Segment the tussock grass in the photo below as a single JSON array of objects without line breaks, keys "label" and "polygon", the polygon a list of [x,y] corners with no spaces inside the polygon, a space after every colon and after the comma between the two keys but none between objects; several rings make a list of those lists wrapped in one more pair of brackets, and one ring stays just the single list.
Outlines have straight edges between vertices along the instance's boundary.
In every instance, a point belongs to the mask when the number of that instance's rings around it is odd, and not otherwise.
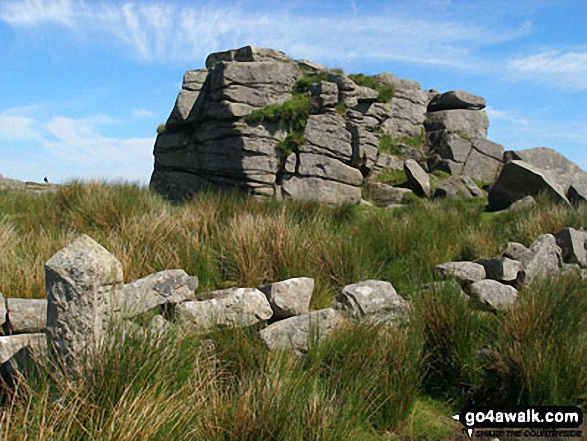
[{"label": "tussock grass", "polygon": [[538,235],[568,227],[587,229],[587,207],[569,210],[539,197],[538,206],[515,213],[486,214],[480,201],[420,201],[395,211],[344,205],[334,207],[308,202],[259,201],[237,195],[204,193],[184,205],[171,204],[137,185],[73,182],[53,194],[37,196],[0,192],[0,289],[7,297],[44,297],[43,263],[80,234],[91,235],[122,262],[127,282],[164,269],[181,268],[200,278],[200,292],[232,284],[249,287],[297,276],[314,277],[316,285],[311,308],[324,308],[344,285],[371,278],[388,280],[412,305],[410,325],[395,330],[363,323],[337,331],[328,341],[314,342],[301,358],[287,352],[268,352],[255,329],[215,330],[207,335],[168,333],[162,338],[132,333],[106,347],[93,367],[77,383],[57,382],[52,367],[27,376],[0,406],[0,435],[5,439],[197,439],[210,440],[395,439],[405,436],[415,439],[446,439],[455,429],[447,417],[467,400],[467,389],[478,404],[584,404],[587,387],[587,314],[585,282],[571,275],[549,282],[541,282],[521,292],[519,306],[503,314],[480,313],[469,307],[451,287],[421,291],[421,284],[432,281],[433,266],[441,262],[496,256],[501,244],[515,240],[529,246]]}]

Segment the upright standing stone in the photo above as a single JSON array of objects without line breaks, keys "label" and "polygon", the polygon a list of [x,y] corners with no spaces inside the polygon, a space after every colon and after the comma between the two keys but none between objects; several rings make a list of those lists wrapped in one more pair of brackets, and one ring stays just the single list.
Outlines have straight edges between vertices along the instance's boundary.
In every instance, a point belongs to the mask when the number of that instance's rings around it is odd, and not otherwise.
[{"label": "upright standing stone", "polygon": [[47,298],[47,339],[49,353],[55,364],[66,367],[68,375],[78,376],[85,363],[90,362],[96,351],[103,343],[109,322],[111,297],[116,285],[123,282],[122,264],[104,248],[87,235],[82,235],[71,244],[54,255],[45,265]]}]

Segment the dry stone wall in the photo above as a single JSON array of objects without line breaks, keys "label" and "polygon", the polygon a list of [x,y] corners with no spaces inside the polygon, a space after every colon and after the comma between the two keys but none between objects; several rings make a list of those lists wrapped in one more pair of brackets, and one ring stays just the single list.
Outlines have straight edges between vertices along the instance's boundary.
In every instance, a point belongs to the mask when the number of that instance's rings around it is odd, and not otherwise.
[{"label": "dry stone wall", "polygon": [[[83,235],[52,257],[46,264],[47,300],[21,299],[4,299],[0,293],[0,320],[4,335],[0,336],[0,374],[5,386],[13,383],[22,369],[36,362],[51,361],[51,365],[74,379],[80,375],[86,363],[92,363],[94,354],[102,349],[104,342],[113,336],[111,329],[123,329],[122,339],[127,332],[140,332],[153,339],[167,331],[198,332],[203,336],[213,328],[257,326],[261,337],[269,349],[292,350],[298,353],[306,351],[310,342],[326,338],[340,326],[356,319],[386,326],[410,325],[411,306],[388,280],[366,280],[345,286],[332,300],[331,307],[315,311],[308,310],[315,284],[311,278],[301,277],[280,281],[257,288],[236,288],[196,294],[198,279],[178,269],[162,271],[123,285],[120,262],[90,237]],[[554,234],[543,234],[528,248],[518,243],[505,243],[498,257],[470,262],[447,262],[436,267],[437,283],[422,286],[421,291],[443,289],[444,284],[451,284],[472,307],[496,312],[515,307],[520,290],[543,278],[551,277],[562,272],[574,272],[587,280],[587,232],[568,228]],[[145,316],[151,317],[150,323],[144,323]]]}]

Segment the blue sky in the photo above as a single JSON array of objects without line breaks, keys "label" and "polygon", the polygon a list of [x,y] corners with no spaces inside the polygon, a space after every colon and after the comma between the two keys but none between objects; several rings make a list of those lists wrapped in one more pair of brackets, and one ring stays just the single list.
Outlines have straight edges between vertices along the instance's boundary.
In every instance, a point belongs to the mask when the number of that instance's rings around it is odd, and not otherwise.
[{"label": "blue sky", "polygon": [[580,0],[425,0],[396,1],[292,0],[286,3],[264,0],[210,1],[0,0],[0,174],[23,180],[41,181],[45,175],[54,183],[76,178],[97,178],[148,182],[153,165],[152,149],[158,124],[164,122],[172,109],[184,71],[203,67],[207,53],[251,44],[279,49],[296,58],[310,59],[332,67],[342,67],[346,72],[374,74],[385,71],[418,81],[424,89],[448,90],[461,89],[486,97],[491,124],[488,137],[510,150],[542,146],[551,146],[587,170],[587,2]]}]

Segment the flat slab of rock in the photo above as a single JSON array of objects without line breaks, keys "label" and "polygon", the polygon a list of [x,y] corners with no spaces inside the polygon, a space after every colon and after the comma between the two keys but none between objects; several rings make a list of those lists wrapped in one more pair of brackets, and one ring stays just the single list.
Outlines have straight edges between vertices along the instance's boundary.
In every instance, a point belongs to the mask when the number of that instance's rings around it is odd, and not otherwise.
[{"label": "flat slab of rock", "polygon": [[316,311],[279,321],[260,331],[261,337],[270,349],[275,350],[285,350],[289,349],[302,352],[307,351],[308,347],[312,340],[319,341],[325,338],[344,322],[344,316],[341,312],[331,308]]},{"label": "flat slab of rock", "polygon": [[112,317],[110,300],[117,284],[123,284],[123,273],[121,263],[103,247],[87,235],[82,235],[47,261],[45,267],[47,298],[47,330],[48,350],[56,365],[67,367],[68,374],[75,376],[80,373],[80,369],[85,363],[92,362],[91,358],[102,345]]},{"label": "flat slab of rock", "polygon": [[307,313],[314,288],[314,279],[305,277],[295,278],[266,285],[260,288],[260,289],[266,296],[272,309],[275,318],[286,318]]},{"label": "flat slab of rock", "polygon": [[264,294],[259,290],[252,288],[237,288],[223,296],[203,301],[190,301],[178,304],[175,308],[177,321],[182,325],[200,330],[206,330],[216,326],[237,327],[243,327],[250,326],[256,323],[269,320],[273,314],[271,307]]},{"label": "flat slab of rock", "polygon": [[477,263],[466,261],[461,261],[459,262],[449,262],[437,265],[434,270],[435,274],[441,278],[454,279],[461,284],[468,284],[482,280],[486,278],[485,268],[481,265]]},{"label": "flat slab of rock", "polygon": [[178,269],[173,269],[155,273],[143,278],[117,288],[113,301],[113,307],[119,308],[122,318],[130,318],[148,311],[153,308],[161,305],[170,304],[175,304],[189,300],[196,300],[195,291],[198,286],[198,278],[194,276],[189,276],[184,270]]},{"label": "flat slab of rock", "polygon": [[563,260],[566,263],[576,263],[583,267],[587,267],[587,254],[586,250],[587,236],[585,232],[576,230],[572,228],[567,228],[555,234],[556,241],[557,245],[561,248]]},{"label": "flat slab of rock", "polygon": [[314,177],[301,178],[296,176],[285,175],[282,185],[282,194],[284,198],[290,198],[298,200],[306,200],[337,204],[341,204],[346,202],[355,204],[360,202],[361,198],[361,191],[360,187]]},{"label": "flat slab of rock", "polygon": [[494,280],[481,280],[470,285],[467,290],[472,299],[482,305],[482,306],[492,310],[503,311],[512,307],[517,302],[517,290],[511,286],[503,284]]},{"label": "flat slab of rock", "polygon": [[545,234],[538,237],[537,239],[530,247],[527,255],[522,258],[520,262],[522,266],[523,280],[524,285],[530,284],[539,279],[555,275],[559,270],[561,255],[561,250],[557,245],[555,237],[550,234]]},{"label": "flat slab of rock", "polygon": [[7,320],[6,326],[10,334],[36,333],[45,332],[47,320],[47,299],[29,299],[11,298],[6,300]]},{"label": "flat slab of rock", "polygon": [[342,291],[335,299],[334,304],[336,309],[345,311],[353,317],[358,318],[369,316],[384,316],[392,321],[398,320],[406,317],[409,311],[409,303],[399,295],[390,282],[378,280],[367,280],[360,282],[345,286]]},{"label": "flat slab of rock", "polygon": [[510,206],[514,202],[527,196],[536,196],[542,192],[546,193],[555,201],[563,203],[570,207],[570,203],[565,194],[563,188],[547,173],[531,164],[521,161],[516,160],[508,162],[504,165],[498,178],[495,184],[490,188],[488,196],[488,208],[493,211],[502,210]]},{"label": "flat slab of rock", "polygon": [[428,175],[420,165],[416,161],[412,159],[407,159],[404,164],[404,169],[406,176],[408,180],[408,185],[417,195],[422,196],[429,197],[431,193],[430,180]]},{"label": "flat slab of rock", "polygon": [[426,132],[441,131],[450,134],[460,134],[472,138],[487,138],[487,132],[489,125],[489,119],[485,111],[475,111],[460,109],[456,110],[446,110],[431,112],[428,113],[425,123]]},{"label": "flat slab of rock", "polygon": [[436,95],[429,104],[427,110],[431,112],[443,110],[463,109],[472,110],[481,110],[485,108],[486,104],[486,100],[482,97],[460,90],[456,90]]}]

